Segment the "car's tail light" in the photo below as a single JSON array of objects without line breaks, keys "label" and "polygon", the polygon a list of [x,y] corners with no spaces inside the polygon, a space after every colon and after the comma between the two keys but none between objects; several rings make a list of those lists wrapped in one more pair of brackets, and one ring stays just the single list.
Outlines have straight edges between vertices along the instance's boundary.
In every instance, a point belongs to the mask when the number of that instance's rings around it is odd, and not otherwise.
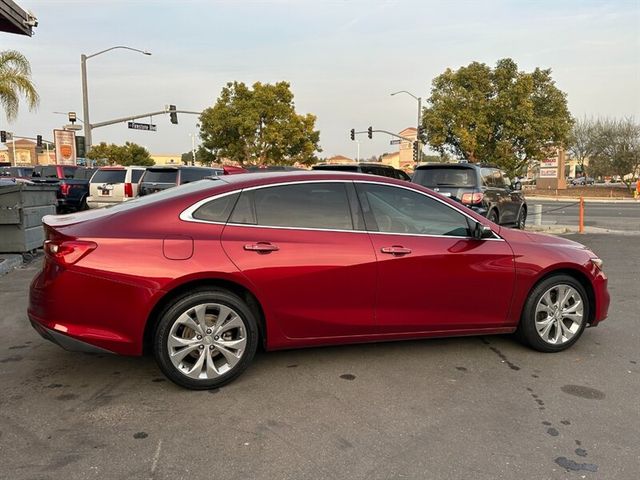
[{"label": "car's tail light", "polygon": [[71,185],[69,184],[62,184],[60,188],[61,194],[64,196],[68,196],[70,192],[71,188]]},{"label": "car's tail light", "polygon": [[133,196],[133,190],[132,183],[125,183],[124,186],[124,191],[125,197],[130,198],[134,197]]},{"label": "car's tail light", "polygon": [[476,204],[481,203],[485,195],[481,192],[475,192],[473,193],[464,193],[461,198],[461,202],[464,204],[472,205]]},{"label": "car's tail light", "polygon": [[97,248],[97,244],[91,241],[71,240],[47,240],[44,244],[44,251],[46,255],[56,262],[64,266],[76,264],[75,263],[92,251]]}]

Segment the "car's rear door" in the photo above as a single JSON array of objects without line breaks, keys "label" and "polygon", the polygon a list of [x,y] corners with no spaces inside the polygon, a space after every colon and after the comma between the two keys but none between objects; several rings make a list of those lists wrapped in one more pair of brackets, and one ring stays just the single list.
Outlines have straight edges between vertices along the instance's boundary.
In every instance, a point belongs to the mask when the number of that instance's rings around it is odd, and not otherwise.
[{"label": "car's rear door", "polygon": [[253,286],[260,300],[286,337],[293,339],[317,339],[375,334],[373,307],[376,284],[376,257],[369,237],[357,208],[358,204],[352,182],[321,182],[307,181],[290,184],[266,186],[243,191],[223,232],[221,244],[229,257]]},{"label": "car's rear door", "polygon": [[429,195],[401,187],[370,182],[357,182],[356,184],[373,245],[378,259],[378,293],[376,301],[376,317],[381,333],[396,334],[442,331],[470,331],[504,326],[510,306],[515,280],[514,259],[510,246],[501,239],[474,240],[469,234],[469,219],[459,211]]}]

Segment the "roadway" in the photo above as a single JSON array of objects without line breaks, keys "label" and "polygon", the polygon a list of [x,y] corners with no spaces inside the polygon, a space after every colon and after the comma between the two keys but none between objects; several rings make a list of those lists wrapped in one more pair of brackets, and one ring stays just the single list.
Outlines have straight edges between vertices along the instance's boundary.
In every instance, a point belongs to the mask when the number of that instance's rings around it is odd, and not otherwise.
[{"label": "roadway", "polygon": [[[640,231],[640,203],[618,202],[592,202],[586,201],[585,206],[585,226],[596,227],[624,231]],[[574,226],[578,225],[579,209],[576,200],[546,200],[528,199],[529,213],[527,224],[532,225],[534,221],[534,205],[542,205],[542,225],[567,225]]]}]

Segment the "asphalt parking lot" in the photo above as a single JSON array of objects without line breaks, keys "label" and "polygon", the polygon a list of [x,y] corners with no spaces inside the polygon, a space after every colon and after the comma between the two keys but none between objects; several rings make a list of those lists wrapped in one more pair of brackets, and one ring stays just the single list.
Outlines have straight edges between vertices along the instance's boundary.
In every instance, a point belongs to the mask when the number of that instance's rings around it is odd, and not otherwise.
[{"label": "asphalt parking lot", "polygon": [[637,479],[640,471],[640,376],[640,303],[639,236],[577,235],[571,237],[589,245],[604,258],[612,297],[609,319],[591,330],[568,352],[544,355],[524,348],[509,337],[476,337],[309,349],[259,354],[250,369],[235,382],[217,391],[194,392],[182,389],[163,379],[152,358],[130,358],[70,353],[40,338],[30,327],[25,315],[28,285],[38,266],[34,264],[0,277],[0,384],[0,478],[13,479],[335,479],[380,479],[403,478],[430,479]]}]

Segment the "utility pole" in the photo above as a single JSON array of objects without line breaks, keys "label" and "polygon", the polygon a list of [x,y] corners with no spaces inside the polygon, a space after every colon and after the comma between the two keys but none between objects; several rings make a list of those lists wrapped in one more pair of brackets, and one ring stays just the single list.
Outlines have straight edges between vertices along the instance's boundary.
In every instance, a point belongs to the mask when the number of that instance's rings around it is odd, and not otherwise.
[{"label": "utility pole", "polygon": [[85,54],[81,54],[81,67],[82,83],[83,105],[84,131],[86,151],[90,150],[92,143],[91,130],[91,126],[89,116],[89,110],[88,91],[87,80],[86,63],[87,57]]}]

